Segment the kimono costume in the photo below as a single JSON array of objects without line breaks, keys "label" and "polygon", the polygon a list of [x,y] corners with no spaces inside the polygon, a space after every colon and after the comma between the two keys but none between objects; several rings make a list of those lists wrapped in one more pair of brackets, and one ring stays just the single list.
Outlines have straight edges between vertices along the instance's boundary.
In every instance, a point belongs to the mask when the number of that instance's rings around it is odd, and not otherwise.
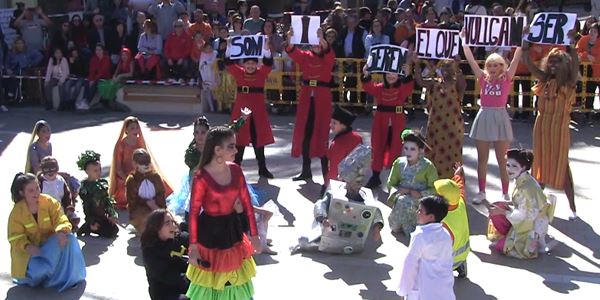
[{"label": "kimono costume", "polygon": [[189,170],[181,179],[181,185],[179,190],[177,193],[173,193],[167,197],[166,201],[169,211],[180,216],[184,216],[186,212],[189,212],[190,194],[190,188],[194,170],[199,163],[201,156],[201,152],[196,148],[196,144],[194,140],[192,140],[185,152],[184,161]]},{"label": "kimono costume", "polygon": [[540,238],[544,238],[553,215],[553,205],[549,203],[537,181],[527,172],[523,172],[516,180],[516,185],[512,194],[511,208],[504,202],[494,203],[498,206],[508,210],[506,215],[496,215],[490,216],[490,221],[488,225],[488,238],[492,240],[497,240],[496,249],[506,255],[522,259],[529,259],[537,257],[538,253],[538,243]]},{"label": "kimono costume", "polygon": [[145,202],[153,200],[159,208],[166,208],[164,185],[160,175],[155,171],[151,171],[147,173],[143,173],[136,171],[128,176],[126,183],[127,198],[130,223],[134,226],[137,232],[141,234],[145,228],[146,219],[153,210]]},{"label": "kimono costume", "polygon": [[[39,286],[56,289],[60,292],[72,287],[85,279],[86,274],[84,258],[75,235],[70,234],[72,228],[69,221],[62,211],[60,203],[48,195],[40,194],[37,214],[32,215],[24,199],[15,204],[9,216],[8,223],[8,240],[11,246],[11,275],[18,285]],[[32,258],[25,249],[29,245],[39,246],[42,254]],[[60,247],[57,232],[64,232],[67,237],[67,243],[64,249]]]},{"label": "kimono costume", "polygon": [[449,234],[440,223],[430,223],[425,225],[419,225],[411,235],[408,251],[403,263],[400,282],[398,287],[397,294],[409,300],[416,299],[455,300],[454,289],[454,278],[452,270],[452,241]]},{"label": "kimono costume", "polygon": [[185,276],[185,272],[189,265],[185,256],[189,242],[187,233],[182,233],[174,238],[165,241],[157,240],[155,244],[142,248],[142,252],[149,288],[148,286],[149,295],[152,300],[178,300],[180,295],[185,294],[189,286],[189,282]]},{"label": "kimono costume", "polygon": [[[437,171],[434,165],[426,157],[421,157],[414,165],[410,165],[406,157],[403,156],[396,159],[393,164],[391,170],[387,183],[388,190],[404,188],[418,191],[424,196],[435,193],[433,184],[438,178]],[[416,211],[418,208],[418,199],[413,198],[410,194],[401,194],[396,191],[389,195],[387,203],[394,204],[388,220],[392,231],[396,232],[401,230],[406,234],[413,232],[416,225]]]},{"label": "kimono costume", "polygon": [[309,152],[308,154],[309,158],[324,157],[327,153],[329,134],[329,125],[332,113],[332,96],[330,88],[330,83],[332,76],[332,70],[335,64],[335,54],[330,47],[319,56],[310,51],[303,51],[294,47],[287,47],[286,51],[291,59],[299,65],[302,76],[302,83],[293,135],[292,146],[292,157],[298,157],[302,154],[305,143],[308,145]]},{"label": "kimono costume", "polygon": [[349,128],[349,129],[336,135],[332,141],[330,147],[327,152],[327,157],[329,161],[329,169],[325,181],[326,185],[330,180],[338,180],[338,167],[339,163],[351,153],[357,145],[362,144],[362,137],[356,132]]},{"label": "kimono costume", "polygon": [[408,97],[412,94],[414,87],[414,81],[410,78],[398,78],[398,83],[391,86],[384,83],[377,83],[371,82],[371,77],[362,78],[364,90],[375,98],[375,102],[377,106],[372,125],[371,137],[371,141],[373,157],[372,168],[374,172],[381,172],[384,167],[389,168],[394,160],[401,156],[403,143],[401,137],[393,132],[404,129],[406,124],[406,120],[403,107]]},{"label": "kimono costume", "polygon": [[55,199],[60,201],[63,211],[67,216],[72,225],[72,229],[76,230],[80,221],[80,219],[75,212],[75,205],[76,201],[72,198],[72,194],[70,189],[65,178],[61,174],[57,174],[56,179],[52,180],[53,181],[48,180],[40,173],[38,176],[38,180],[40,185],[40,189],[42,193],[52,196]]},{"label": "kimono costume", "polygon": [[256,236],[258,232],[250,197],[241,168],[236,164],[227,162],[231,172],[231,182],[227,185],[219,185],[207,171],[199,170],[193,176],[190,216],[190,244],[198,248],[200,257],[209,264],[190,265],[186,274],[191,283],[186,296],[193,300],[206,299],[229,299],[234,300],[251,298],[254,292],[251,279],[256,273],[254,261],[252,257],[253,249],[249,239],[243,231],[241,219],[234,209],[235,200],[239,198],[244,208],[244,212],[249,222],[249,231],[252,236]]},{"label": "kimono costume", "polygon": [[79,195],[82,200],[83,208],[85,215],[85,222],[80,228],[79,233],[92,233],[90,226],[91,225],[98,222],[99,228],[95,233],[102,237],[112,238],[116,236],[119,230],[118,226],[109,221],[109,217],[117,218],[118,216],[114,206],[114,199],[109,196],[108,189],[108,181],[105,179],[100,179],[96,181],[82,180]]}]

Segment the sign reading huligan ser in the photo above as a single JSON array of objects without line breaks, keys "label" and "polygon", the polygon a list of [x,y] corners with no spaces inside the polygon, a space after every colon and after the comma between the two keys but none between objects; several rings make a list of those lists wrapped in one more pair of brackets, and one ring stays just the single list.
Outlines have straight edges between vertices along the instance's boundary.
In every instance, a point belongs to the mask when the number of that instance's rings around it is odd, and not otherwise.
[{"label": "sign reading huligan ser", "polygon": [[417,28],[416,35],[416,50],[419,58],[432,59],[453,59],[459,52],[460,43],[459,32],[458,30],[448,30],[429,28]]},{"label": "sign reading huligan ser", "polygon": [[372,46],[367,61],[367,71],[374,73],[397,73],[401,75],[405,75],[402,67],[406,62],[408,49],[388,44],[379,44],[381,45]]},{"label": "sign reading huligan ser", "polygon": [[463,43],[468,46],[485,46],[508,47],[521,47],[523,38],[523,31],[525,24],[525,17],[521,16],[517,17],[466,15],[464,21],[465,36]]}]

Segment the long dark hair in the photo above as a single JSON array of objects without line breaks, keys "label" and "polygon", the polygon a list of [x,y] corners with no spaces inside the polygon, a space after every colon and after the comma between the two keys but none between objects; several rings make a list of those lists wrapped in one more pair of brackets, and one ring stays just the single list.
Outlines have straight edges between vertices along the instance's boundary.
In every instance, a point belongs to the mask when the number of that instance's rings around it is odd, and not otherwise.
[{"label": "long dark hair", "polygon": [[66,59],[65,56],[64,52],[63,54],[63,49],[59,47],[57,47],[53,49],[51,59],[53,67],[55,65],[61,64],[60,63],[60,61],[57,61],[55,55],[56,51],[60,50],[62,55],[61,61],[62,59]]},{"label": "long dark hair", "polygon": [[26,185],[32,182],[37,182],[36,176],[30,173],[24,173],[20,172],[15,175],[11,187],[11,194],[13,202],[16,203],[24,199],[23,195],[20,193],[23,192]]},{"label": "long dark hair", "polygon": [[231,128],[223,126],[217,126],[210,129],[207,135],[206,140],[200,161],[200,162],[197,168],[198,170],[202,170],[202,168],[212,161],[215,153],[215,146],[222,146],[224,142],[227,138],[233,137],[235,134]]},{"label": "long dark hair", "polygon": [[164,224],[164,220],[166,215],[171,213],[165,209],[156,209],[147,217],[146,224],[143,232],[140,238],[141,246],[143,248],[152,247],[160,240],[159,236],[159,232]]}]

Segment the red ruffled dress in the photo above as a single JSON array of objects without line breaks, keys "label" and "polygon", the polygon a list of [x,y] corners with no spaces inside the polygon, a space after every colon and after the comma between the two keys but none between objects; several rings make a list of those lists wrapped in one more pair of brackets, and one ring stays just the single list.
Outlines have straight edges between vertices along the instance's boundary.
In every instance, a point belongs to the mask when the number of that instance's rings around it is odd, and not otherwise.
[{"label": "red ruffled dress", "polygon": [[186,295],[191,299],[206,299],[217,300],[250,299],[253,294],[253,287],[251,279],[256,274],[255,263],[252,257],[253,251],[252,244],[244,232],[245,221],[234,211],[234,204],[237,198],[241,200],[249,229],[252,236],[257,236],[257,228],[250,196],[243,173],[240,167],[233,163],[228,163],[231,173],[231,183],[227,185],[219,185],[208,172],[200,170],[195,173],[192,184],[190,210],[190,245],[197,245],[202,263],[198,265],[189,265],[186,275],[190,281],[190,286]]}]

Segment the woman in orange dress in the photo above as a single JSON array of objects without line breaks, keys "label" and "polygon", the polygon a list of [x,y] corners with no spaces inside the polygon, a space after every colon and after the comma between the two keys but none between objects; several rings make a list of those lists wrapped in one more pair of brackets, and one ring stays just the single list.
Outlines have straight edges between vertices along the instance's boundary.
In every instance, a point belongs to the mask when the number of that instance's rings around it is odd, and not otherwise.
[{"label": "woman in orange dress", "polygon": [[[141,148],[145,149],[150,152],[147,146],[139,125],[139,121],[136,117],[130,116],[124,119],[123,125],[120,133],[114,148],[113,157],[109,178],[109,193],[116,201],[116,207],[119,209],[127,209],[127,201],[125,187],[125,181],[129,174],[135,169],[133,163],[133,153],[136,149]],[[158,173],[161,174],[165,188],[165,194],[168,195],[172,193],[172,189],[166,181],[159,170],[158,166],[152,157],[152,164]]]},{"label": "woman in orange dress", "polygon": [[[540,68],[534,65],[527,55],[523,55],[524,61],[534,77],[538,78],[538,83],[531,89],[538,98],[537,102],[539,112],[534,125],[533,134],[533,150],[535,159],[532,168],[532,174],[541,185],[564,190],[569,202],[572,214],[568,219],[577,219],[574,197],[574,184],[569,165],[568,156],[570,141],[570,133],[569,128],[571,107],[575,101],[576,89],[576,84],[579,78],[579,61],[575,46],[567,47],[569,53],[555,48],[551,50],[543,60]],[[529,47],[525,46],[524,50],[529,52]]]},{"label": "woman in orange dress", "polygon": [[432,148],[425,148],[425,156],[434,163],[438,172],[439,178],[444,178],[451,179],[454,174],[454,166],[456,162],[462,163],[462,150],[464,139],[464,122],[462,117],[461,104],[466,85],[465,79],[457,63],[450,61],[443,61],[438,65],[441,75],[437,78],[423,79],[421,75],[421,69],[420,62],[415,55],[415,79],[417,84],[427,89],[427,93],[426,98],[429,115],[427,126],[427,142]]}]

